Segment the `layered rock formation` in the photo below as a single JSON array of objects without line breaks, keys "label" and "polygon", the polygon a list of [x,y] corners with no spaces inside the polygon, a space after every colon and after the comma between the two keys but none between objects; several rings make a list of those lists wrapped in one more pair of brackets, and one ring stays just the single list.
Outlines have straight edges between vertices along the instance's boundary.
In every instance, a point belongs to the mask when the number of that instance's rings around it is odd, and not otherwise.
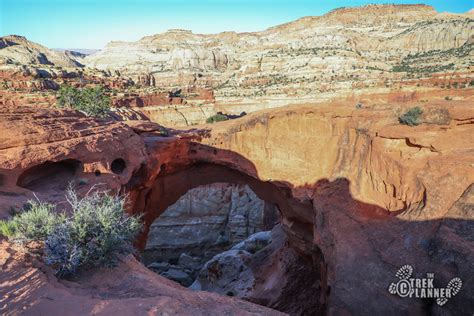
[{"label": "layered rock formation", "polygon": [[64,52],[53,51],[41,45],[28,41],[25,37],[16,35],[11,35],[9,36],[0,37],[0,64],[20,64],[25,65],[29,64],[42,65],[53,65],[63,67],[81,67],[82,65],[74,58],[71,55]]},{"label": "layered rock formation", "polygon": [[[85,63],[88,67],[115,71],[137,78],[143,73],[153,77],[157,86],[167,87],[205,86],[214,89],[218,103],[226,105],[246,105],[250,102],[259,103],[261,107],[271,107],[290,103],[302,103],[312,100],[330,99],[355,89],[395,88],[403,84],[404,79],[414,76],[425,78],[436,72],[462,72],[468,70],[473,56],[473,32],[474,26],[471,14],[454,14],[438,13],[431,7],[423,5],[372,5],[363,7],[338,9],[320,17],[307,17],[259,32],[247,33],[226,32],[212,35],[195,34],[185,30],[171,30],[165,33],[145,37],[135,43],[111,42],[103,51],[85,58]],[[240,111],[251,112],[249,107]],[[417,60],[423,57],[423,64]]]},{"label": "layered rock formation", "polygon": [[[54,51],[16,36],[4,37],[0,50],[0,71],[2,78],[0,105],[55,105],[54,90],[63,84],[78,86],[103,85],[110,88],[114,106],[132,108],[120,110],[126,117],[146,117],[160,124],[178,126],[201,124],[209,117],[219,112],[237,115],[243,112],[249,113],[261,109],[300,103],[320,103],[353,95],[355,90],[359,94],[388,93],[408,88],[430,94],[434,87],[461,90],[473,87],[472,65],[473,53],[473,12],[462,14],[437,13],[432,7],[422,5],[373,5],[364,7],[336,9],[323,16],[306,17],[259,32],[243,33],[227,32],[209,35],[197,34],[184,30],[171,30],[165,33],[145,37],[134,43],[112,42],[103,50],[80,59],[86,68],[73,68],[75,55]],[[155,95],[182,90],[180,103],[170,102]],[[18,83],[16,73],[22,73],[27,65],[32,76],[22,76]],[[58,66],[70,67],[61,70]]]}]

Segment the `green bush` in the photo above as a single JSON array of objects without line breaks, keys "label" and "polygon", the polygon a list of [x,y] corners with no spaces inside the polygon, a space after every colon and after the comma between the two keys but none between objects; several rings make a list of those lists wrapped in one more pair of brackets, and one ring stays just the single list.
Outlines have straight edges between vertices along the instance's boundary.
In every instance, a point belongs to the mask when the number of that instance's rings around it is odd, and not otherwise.
[{"label": "green bush", "polygon": [[64,215],[55,213],[55,206],[49,203],[33,201],[29,201],[25,208],[26,211],[15,216],[9,221],[0,221],[0,233],[5,236],[6,236],[11,240],[18,243],[24,243],[32,241],[45,240],[48,235],[52,232],[55,226],[65,219]]},{"label": "green bush", "polygon": [[211,124],[209,123],[214,123],[222,121],[225,121],[229,119],[226,115],[218,113],[206,119],[206,123]]},{"label": "green bush", "polygon": [[421,115],[424,112],[418,107],[413,107],[401,116],[399,118],[399,122],[406,125],[413,126],[420,124],[419,119]]},{"label": "green bush", "polygon": [[128,254],[134,251],[133,242],[141,229],[141,223],[139,217],[129,216],[124,212],[125,199],[121,197],[108,195],[104,193],[91,193],[80,199],[74,190],[69,189],[66,197],[72,209],[71,216],[58,215],[54,212],[55,206],[47,203],[31,203],[29,209],[7,221],[1,221],[0,226],[0,232],[11,240],[22,243],[33,240],[44,242],[44,257],[45,263],[53,267],[59,277],[67,276],[73,274],[81,267],[102,266],[110,267],[115,265],[119,254]]},{"label": "green bush", "polygon": [[110,109],[110,99],[106,94],[104,88],[99,86],[91,88],[82,88],[80,89],[69,86],[62,86],[57,93],[57,106],[61,108],[71,108],[83,112],[88,116],[101,117],[106,117]]}]

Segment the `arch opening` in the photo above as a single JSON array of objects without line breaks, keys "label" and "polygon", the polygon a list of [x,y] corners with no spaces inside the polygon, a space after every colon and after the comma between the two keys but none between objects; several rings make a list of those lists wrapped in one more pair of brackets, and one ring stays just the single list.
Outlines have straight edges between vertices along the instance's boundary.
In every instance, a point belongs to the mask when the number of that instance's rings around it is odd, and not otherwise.
[{"label": "arch opening", "polygon": [[276,205],[261,200],[247,185],[223,183],[215,183],[192,188],[183,195],[151,224],[142,258],[144,263],[160,274],[180,283],[185,286],[190,286],[204,265],[215,256],[234,248],[238,244],[243,242],[247,244],[246,251],[253,253],[267,245],[270,240],[270,230],[280,222],[278,209]]},{"label": "arch opening", "polygon": [[[262,181],[232,168],[219,164],[198,162],[184,167],[168,165],[161,170],[151,187],[139,193],[142,200],[136,204],[141,205],[144,212],[145,230],[140,239],[139,246],[145,250],[143,258],[145,262],[155,272],[161,269],[173,270],[183,262],[189,265],[197,264],[194,259],[202,248],[198,248],[197,252],[173,254],[175,258],[170,258],[166,251],[160,255],[168,258],[168,262],[152,264],[147,257],[147,239],[153,235],[153,223],[163,215],[162,228],[170,223],[170,216],[166,214],[168,208],[176,203],[191,190],[222,183],[233,186],[248,187],[264,204],[277,210],[281,221],[271,232],[266,232],[271,242],[259,246],[253,253],[244,248],[227,250],[212,257],[203,264],[194,275],[186,280],[186,276],[175,271],[167,274],[174,274],[175,280],[183,277],[185,285],[191,284],[191,289],[215,292],[220,294],[238,297],[285,312],[317,314],[324,310],[326,290],[324,286],[324,258],[319,248],[315,247],[313,243],[312,204],[298,201],[291,197],[290,188],[284,184]],[[301,284],[307,284],[305,291],[301,293]],[[215,240],[219,239],[221,230],[214,235]],[[278,280],[269,287],[268,280]],[[194,220],[199,221],[200,216],[196,216]],[[199,201],[206,203],[206,198]],[[198,227],[190,225],[190,229]],[[166,229],[172,230],[169,225]]]}]

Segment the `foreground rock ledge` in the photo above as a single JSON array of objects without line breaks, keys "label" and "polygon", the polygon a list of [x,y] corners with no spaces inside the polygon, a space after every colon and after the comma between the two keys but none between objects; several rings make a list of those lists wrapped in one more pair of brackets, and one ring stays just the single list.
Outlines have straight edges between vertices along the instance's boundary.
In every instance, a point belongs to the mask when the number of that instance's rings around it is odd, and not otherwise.
[{"label": "foreground rock ledge", "polygon": [[1,283],[2,305],[0,309],[2,315],[125,315],[285,315],[285,314],[254,304],[237,299],[206,292],[194,292],[162,277],[144,267],[131,256],[122,259],[117,267],[112,269],[102,269],[84,272],[78,277],[78,281],[58,281],[54,275],[52,270],[31,256],[3,241],[0,244]]}]

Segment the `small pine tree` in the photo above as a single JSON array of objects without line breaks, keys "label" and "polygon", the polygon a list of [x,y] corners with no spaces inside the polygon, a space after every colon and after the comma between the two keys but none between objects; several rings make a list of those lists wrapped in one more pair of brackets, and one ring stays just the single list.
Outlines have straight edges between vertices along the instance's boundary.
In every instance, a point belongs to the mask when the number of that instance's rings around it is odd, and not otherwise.
[{"label": "small pine tree", "polygon": [[100,117],[106,117],[110,109],[110,98],[108,97],[104,88],[99,86],[91,88],[82,88],[80,89],[69,86],[62,86],[57,93],[57,106],[61,108],[71,108],[82,112],[89,116]]}]

